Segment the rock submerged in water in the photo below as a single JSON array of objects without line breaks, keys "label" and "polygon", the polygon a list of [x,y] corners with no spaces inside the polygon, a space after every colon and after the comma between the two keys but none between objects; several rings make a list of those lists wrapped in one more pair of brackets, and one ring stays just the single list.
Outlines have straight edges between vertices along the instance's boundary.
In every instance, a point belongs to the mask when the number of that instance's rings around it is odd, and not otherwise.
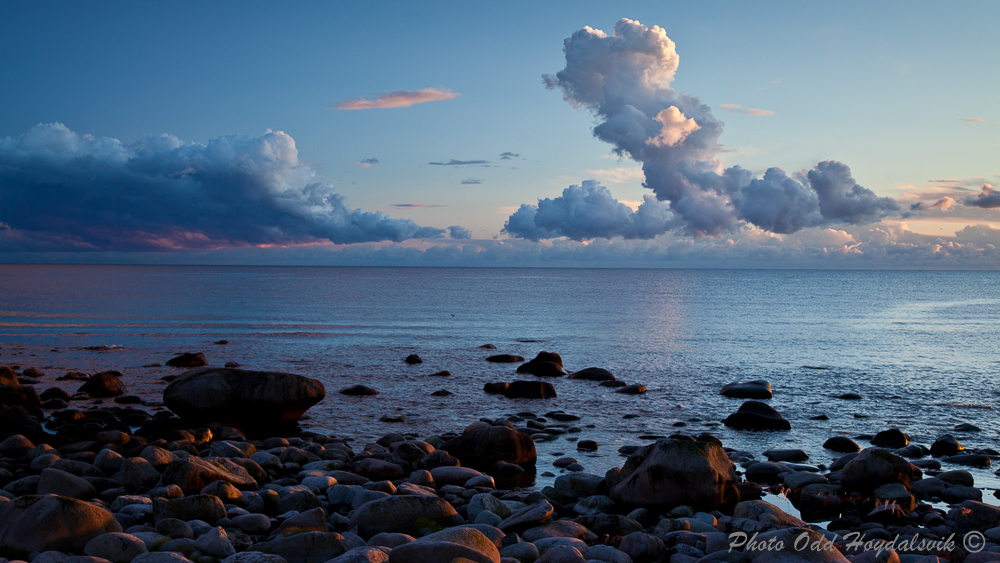
[{"label": "rock submerged in water", "polygon": [[753,399],[757,400],[764,399],[771,399],[773,395],[771,386],[767,381],[761,380],[740,383],[736,381],[723,386],[719,393],[720,395],[731,398],[744,399]]},{"label": "rock submerged in water", "polygon": [[93,375],[78,389],[77,393],[85,393],[91,397],[98,398],[104,398],[113,397],[124,394],[128,390],[122,382],[120,378],[122,374],[116,371],[108,371]]},{"label": "rock submerged in water", "polygon": [[324,384],[316,380],[295,374],[222,368],[201,368],[184,373],[166,387],[162,396],[165,406],[179,416],[194,421],[231,423],[247,427],[265,427],[269,425],[296,422],[306,410],[325,398]]},{"label": "rock submerged in water", "polygon": [[836,436],[829,439],[823,444],[823,448],[840,453],[853,453],[861,450],[860,446],[850,438],[845,436]]},{"label": "rock submerged in water", "polygon": [[536,462],[537,455],[534,443],[529,435],[504,426],[490,426],[469,431],[443,444],[440,449],[458,458],[465,465],[473,468],[489,470],[499,461],[525,466],[533,466]]},{"label": "rock submerged in water", "polygon": [[509,384],[505,382],[489,382],[484,385],[484,392],[491,394],[504,394],[508,388]]},{"label": "rock submerged in water", "polygon": [[542,381],[515,381],[507,385],[504,391],[504,395],[508,398],[521,398],[536,399],[555,398],[557,395],[554,387],[549,383]]},{"label": "rock submerged in water", "polygon": [[404,359],[405,363],[410,364],[419,364],[423,362],[423,361],[419,356],[415,354],[411,354]]},{"label": "rock submerged in water", "polygon": [[545,377],[555,377],[564,375],[568,373],[563,367],[561,358],[559,354],[542,351],[534,359],[519,366],[516,371],[518,373],[527,373],[538,376]]},{"label": "rock submerged in water", "polygon": [[683,505],[706,511],[713,510],[725,504],[740,500],[735,469],[722,447],[715,443],[684,440],[664,439],[640,449],[628,458],[621,470],[618,483],[611,488],[609,495],[614,501],[630,505],[662,508]]},{"label": "rock submerged in water", "polygon": [[373,388],[362,385],[359,384],[345,388],[339,391],[340,394],[352,396],[366,396],[379,394],[379,392]]},{"label": "rock submerged in water", "polygon": [[181,354],[165,362],[165,365],[171,367],[180,367],[187,368],[207,366],[208,364],[206,357],[203,353],[199,352],[200,353],[187,353]]},{"label": "rock submerged in water", "polygon": [[486,361],[494,363],[511,363],[522,362],[526,359],[524,357],[515,355],[507,354],[499,354],[497,355],[492,355],[486,358]]},{"label": "rock submerged in water", "polygon": [[569,379],[578,379],[592,381],[612,381],[616,379],[614,375],[609,371],[605,369],[596,367],[590,367],[567,375]]},{"label": "rock submerged in water", "polygon": [[891,428],[891,429],[879,432],[869,441],[872,445],[885,448],[896,449],[903,448],[909,444],[909,439],[907,435],[897,428]]},{"label": "rock submerged in water", "polygon": [[736,412],[725,419],[724,424],[728,427],[740,430],[791,430],[791,424],[783,418],[779,412],[765,403],[753,400],[744,402]]},{"label": "rock submerged in water", "polygon": [[921,474],[920,470],[902,458],[890,452],[877,448],[866,448],[855,456],[843,466],[841,477],[842,488],[847,491],[853,492],[870,493],[880,486],[888,484],[899,483],[908,489],[914,480],[918,478]]}]

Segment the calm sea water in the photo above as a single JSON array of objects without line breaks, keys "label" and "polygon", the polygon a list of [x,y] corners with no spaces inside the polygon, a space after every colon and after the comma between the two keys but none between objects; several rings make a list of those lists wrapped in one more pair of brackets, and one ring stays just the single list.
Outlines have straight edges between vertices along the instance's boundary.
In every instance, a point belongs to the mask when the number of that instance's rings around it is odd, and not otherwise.
[{"label": "calm sea water", "polygon": [[[760,453],[768,448],[805,448],[814,463],[828,463],[834,456],[820,447],[829,436],[870,434],[897,425],[925,446],[963,421],[978,425],[983,431],[957,435],[966,446],[999,448],[997,417],[1000,327],[1000,273],[972,272],[525,269],[68,266],[0,265],[0,365],[38,366],[47,372],[41,387],[56,383],[74,391],[74,382],[54,382],[64,371],[120,370],[131,391],[155,402],[165,385],[158,378],[183,370],[141,367],[186,351],[203,351],[213,366],[234,360],[247,368],[295,372],[323,380],[329,396],[311,411],[303,426],[364,441],[391,431],[427,434],[459,429],[482,416],[494,417],[526,410],[542,413],[558,409],[582,416],[578,437],[602,443],[596,456],[576,455],[575,445],[562,439],[540,445],[540,472],[554,453],[569,452],[595,473],[621,463],[617,448],[646,442],[638,436],[711,431],[729,446]],[[619,379],[648,386],[645,396],[625,396],[591,382],[554,379],[559,398],[547,401],[509,400],[482,392],[484,382],[517,379],[513,366],[483,361],[492,352],[532,357],[541,350],[560,352],[569,371],[594,366],[610,369]],[[794,427],[785,433],[732,432],[717,423],[741,404],[716,394],[725,382],[768,379],[776,394],[771,402]],[[360,382],[382,391],[376,397],[344,397],[335,391]],[[978,485],[997,486],[994,469],[975,471]],[[863,401],[842,401],[831,397],[848,391],[863,394]],[[380,416],[406,414],[405,423],[381,423]],[[401,361],[410,353],[420,354],[425,363],[411,366]],[[435,398],[431,393],[444,387],[455,395]],[[438,370],[450,370],[451,377],[427,377]],[[809,419],[827,413],[827,422]],[[498,352],[478,348],[493,343]]]}]

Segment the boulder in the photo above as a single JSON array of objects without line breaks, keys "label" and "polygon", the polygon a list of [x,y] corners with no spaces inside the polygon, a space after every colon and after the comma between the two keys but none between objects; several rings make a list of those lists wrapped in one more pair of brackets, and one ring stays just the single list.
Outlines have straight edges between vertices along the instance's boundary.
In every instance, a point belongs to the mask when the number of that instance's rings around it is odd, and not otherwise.
[{"label": "boulder", "polygon": [[538,354],[535,358],[519,366],[516,371],[518,373],[527,373],[538,376],[546,377],[561,376],[568,373],[564,368],[562,364],[561,357],[556,353],[551,353],[543,351]]},{"label": "boulder", "polygon": [[500,563],[499,549],[488,537],[478,530],[470,527],[462,527],[445,530],[427,535],[412,542],[401,545],[392,549],[389,555],[389,563],[451,563],[456,560],[466,560],[472,563]]},{"label": "boulder", "polygon": [[102,398],[113,397],[124,394],[128,390],[120,378],[122,374],[116,371],[109,371],[96,374],[90,377],[77,391],[77,393],[85,393],[91,397],[96,398]]},{"label": "boulder", "polygon": [[427,527],[418,520],[442,527],[458,526],[466,522],[447,501],[437,497],[415,496],[392,496],[366,503],[356,509],[350,517],[351,527],[357,526],[359,535],[363,537],[370,537],[379,533],[399,533],[419,535],[419,530]]},{"label": "boulder", "polygon": [[464,466],[485,470],[489,470],[499,461],[525,466],[534,466],[537,456],[534,443],[529,435],[504,426],[491,426],[470,431],[443,444],[440,449],[458,458]]},{"label": "boulder", "polygon": [[423,360],[419,356],[415,354],[411,354],[404,359],[405,363],[410,364],[419,364],[423,362]]},{"label": "boulder", "polygon": [[632,384],[623,386],[615,390],[616,393],[625,394],[636,395],[643,394],[648,391],[647,387],[641,384]]},{"label": "boulder", "polygon": [[615,376],[609,371],[605,369],[596,367],[589,367],[569,374],[568,378],[573,379],[578,379],[592,381],[606,381],[615,380]]},{"label": "boulder", "polygon": [[521,508],[515,511],[508,517],[503,520],[498,527],[502,531],[506,533],[521,532],[546,522],[551,518],[555,510],[552,504],[546,500],[542,500],[532,504]]},{"label": "boulder", "polygon": [[201,520],[210,524],[214,524],[219,520],[226,517],[226,509],[222,501],[217,497],[209,495],[192,495],[180,498],[167,500],[162,498],[153,498],[153,513],[154,521],[158,522],[164,519],[171,518],[186,521]]},{"label": "boulder", "polygon": [[511,383],[505,388],[504,393],[505,397],[512,399],[516,398],[539,399],[554,398],[557,396],[554,386],[548,382],[540,381],[522,381],[518,380]]},{"label": "boulder", "polygon": [[508,354],[500,354],[496,355],[492,355],[486,358],[486,361],[494,363],[513,363],[522,362],[526,359],[520,356]]},{"label": "boulder", "polygon": [[10,385],[14,386],[19,385],[18,379],[17,375],[15,371],[9,367],[5,366],[0,366],[0,385]]},{"label": "boulder", "polygon": [[965,449],[953,435],[945,435],[936,439],[930,449],[931,455],[935,457],[948,456],[952,456]]},{"label": "boulder", "polygon": [[278,538],[271,541],[256,543],[248,551],[260,552],[277,555],[283,558],[289,563],[323,563],[343,554],[348,550],[347,543],[343,536],[337,533],[309,532],[282,538]]},{"label": "boulder", "polygon": [[723,386],[719,393],[720,395],[731,398],[760,400],[772,398],[772,390],[770,385],[767,381],[761,380],[746,382],[733,382]]},{"label": "boulder", "polygon": [[852,453],[860,451],[860,446],[850,438],[845,436],[836,436],[829,439],[823,444],[823,448],[839,453]]},{"label": "boulder", "polygon": [[200,353],[187,353],[181,354],[165,362],[165,366],[173,367],[192,368],[206,366],[208,365],[207,359],[203,353],[199,352]]},{"label": "boulder", "polygon": [[0,385],[0,404],[30,408],[37,407],[41,404],[41,400],[34,387],[27,385]]},{"label": "boulder", "polygon": [[869,441],[874,446],[892,449],[897,449],[905,447],[909,443],[909,439],[907,435],[897,428],[891,429],[879,432]]},{"label": "boulder", "polygon": [[100,535],[90,540],[84,547],[84,553],[89,556],[102,558],[115,563],[129,563],[138,556],[147,552],[147,547],[141,539],[131,534],[113,532]]},{"label": "boulder", "polygon": [[59,551],[81,553],[91,539],[109,532],[122,532],[122,528],[109,511],[86,502],[61,496],[24,495],[0,506],[0,548],[22,553],[26,557],[29,552]]},{"label": "boulder", "polygon": [[952,514],[955,524],[955,532],[959,534],[964,534],[971,531],[983,531],[1000,526],[1000,508],[971,500],[966,500],[953,510]]},{"label": "boulder", "polygon": [[919,475],[919,470],[904,459],[890,452],[876,448],[866,448],[844,466],[841,473],[841,483],[844,490],[850,492],[870,493],[880,486],[893,483],[900,483],[908,489],[912,483]]},{"label": "boulder", "polygon": [[380,392],[370,387],[358,384],[360,385],[354,385],[343,389],[338,392],[341,394],[351,396],[366,396],[379,394]]},{"label": "boulder", "polygon": [[507,382],[489,382],[484,385],[484,392],[491,394],[505,394],[506,391],[509,385]]},{"label": "boulder", "polygon": [[202,368],[186,372],[169,384],[163,394],[164,405],[181,417],[195,421],[211,421],[238,424],[249,427],[266,427],[276,424],[295,422],[307,410],[325,397],[325,390],[322,382],[299,375],[276,372],[254,371],[224,368]]},{"label": "boulder", "polygon": [[764,403],[752,400],[744,402],[736,412],[725,419],[724,424],[729,427],[741,430],[791,430],[790,423],[784,419],[778,411]]},{"label": "boulder", "polygon": [[163,472],[162,481],[164,485],[178,485],[185,494],[191,492],[200,491],[213,482],[222,481],[229,483],[239,489],[246,490],[256,489],[258,485],[245,468],[238,464],[225,458],[209,459],[204,459],[196,457],[172,461]]},{"label": "boulder", "polygon": [[95,487],[88,481],[82,478],[66,472],[51,468],[42,469],[37,491],[39,495],[53,494],[83,500],[89,500],[97,495]]},{"label": "boulder", "polygon": [[728,503],[739,500],[735,468],[718,443],[665,439],[638,450],[626,462],[621,471],[618,484],[611,488],[609,496],[617,502],[636,506],[666,508],[684,505],[700,510],[709,511]]}]

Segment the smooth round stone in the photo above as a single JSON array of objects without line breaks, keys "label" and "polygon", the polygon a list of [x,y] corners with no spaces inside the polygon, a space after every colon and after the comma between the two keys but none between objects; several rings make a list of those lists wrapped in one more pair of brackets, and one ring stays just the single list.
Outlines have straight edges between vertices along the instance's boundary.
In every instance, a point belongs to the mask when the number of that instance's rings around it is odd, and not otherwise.
[{"label": "smooth round stone", "polygon": [[238,516],[232,519],[232,523],[238,528],[246,533],[255,535],[267,533],[271,527],[271,521],[265,514],[247,514]]}]

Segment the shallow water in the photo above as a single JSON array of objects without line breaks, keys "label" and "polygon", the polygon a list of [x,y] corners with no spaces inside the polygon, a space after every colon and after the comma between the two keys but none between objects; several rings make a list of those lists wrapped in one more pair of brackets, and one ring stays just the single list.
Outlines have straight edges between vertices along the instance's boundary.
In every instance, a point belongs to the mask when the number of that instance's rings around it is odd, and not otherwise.
[{"label": "shallow water", "polygon": [[[236,360],[244,367],[294,372],[322,380],[329,396],[310,411],[304,427],[365,441],[391,431],[427,434],[459,429],[482,416],[495,417],[516,412],[561,410],[582,416],[575,438],[597,440],[602,446],[596,455],[575,454],[575,445],[563,438],[539,444],[539,473],[558,452],[575,456],[595,474],[620,463],[618,447],[645,442],[639,436],[712,431],[728,446],[759,454],[768,448],[803,448],[813,464],[827,463],[836,456],[820,447],[829,436],[869,434],[897,425],[924,446],[964,421],[983,429],[958,436],[965,446],[999,448],[997,418],[1000,318],[1000,273],[974,272],[375,268],[108,266],[0,266],[0,365],[39,366],[48,373],[39,388],[58,383],[73,392],[75,382],[53,382],[66,371],[120,370],[132,393],[157,401],[164,385],[158,378],[183,370],[140,367],[186,351],[203,351],[213,366]],[[515,365],[484,362],[491,353],[512,353],[530,358],[543,349],[560,353],[568,370],[603,366],[625,382],[646,384],[645,396],[620,395],[593,382],[556,379],[557,400],[508,400],[482,392],[483,383],[532,377],[514,375]],[[716,394],[724,383],[755,379],[769,380],[776,394],[771,402],[792,424],[791,432],[735,432],[717,424],[741,404]],[[335,391],[360,382],[382,391],[375,397],[345,397]],[[994,469],[974,471],[979,486],[997,487]],[[863,401],[842,401],[830,397],[849,391],[863,394]],[[409,366],[401,360],[410,353],[420,354],[425,363]],[[404,423],[378,422],[386,414],[406,414]],[[455,395],[434,398],[430,393],[444,387]],[[438,370],[450,370],[451,377],[427,377]],[[831,417],[826,421],[808,420],[821,412]],[[495,352],[478,348],[487,342],[498,346]],[[119,346],[99,351],[87,347]]]}]

